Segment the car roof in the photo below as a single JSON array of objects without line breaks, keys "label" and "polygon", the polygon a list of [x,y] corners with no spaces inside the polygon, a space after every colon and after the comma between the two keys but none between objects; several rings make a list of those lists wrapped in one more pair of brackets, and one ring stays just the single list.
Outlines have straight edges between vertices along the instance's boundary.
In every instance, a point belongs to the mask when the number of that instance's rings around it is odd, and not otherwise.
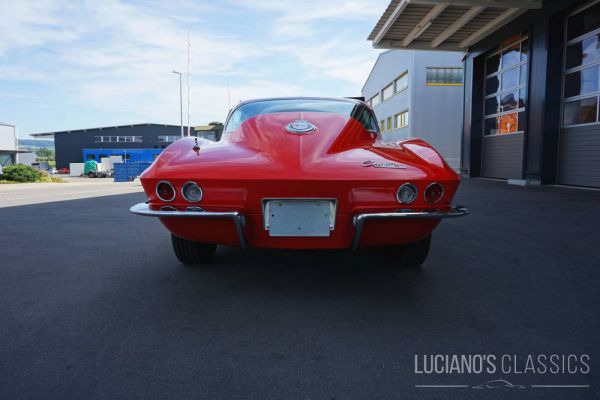
[{"label": "car roof", "polygon": [[240,107],[250,103],[277,100],[292,100],[299,99],[318,100],[339,101],[351,103],[364,105],[368,107],[368,104],[360,100],[352,98],[325,97],[311,96],[304,97],[302,96],[292,96],[290,97],[279,97],[263,98],[251,99],[240,102],[230,109],[227,115],[224,125],[227,126],[230,116]]},{"label": "car roof", "polygon": [[251,99],[243,101],[233,107],[232,110],[237,108],[243,105],[256,102],[270,101],[277,100],[294,100],[298,99],[307,100],[320,100],[339,101],[343,101],[358,104],[367,104],[363,102],[363,101],[351,98],[326,97],[319,97],[309,96],[305,97],[301,96],[297,96],[293,97],[279,97],[265,98]]}]

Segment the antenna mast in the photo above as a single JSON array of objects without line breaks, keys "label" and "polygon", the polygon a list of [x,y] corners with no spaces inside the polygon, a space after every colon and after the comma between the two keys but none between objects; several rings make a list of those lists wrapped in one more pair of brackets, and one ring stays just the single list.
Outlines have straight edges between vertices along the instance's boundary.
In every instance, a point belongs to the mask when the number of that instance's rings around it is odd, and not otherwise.
[{"label": "antenna mast", "polygon": [[187,70],[188,83],[187,88],[187,95],[188,99],[187,106],[187,135],[189,138],[191,129],[190,124],[190,92],[191,84],[190,63],[191,63],[190,52],[191,45],[190,40],[190,33],[188,29],[188,35],[187,40],[188,38],[187,57],[188,57]]}]

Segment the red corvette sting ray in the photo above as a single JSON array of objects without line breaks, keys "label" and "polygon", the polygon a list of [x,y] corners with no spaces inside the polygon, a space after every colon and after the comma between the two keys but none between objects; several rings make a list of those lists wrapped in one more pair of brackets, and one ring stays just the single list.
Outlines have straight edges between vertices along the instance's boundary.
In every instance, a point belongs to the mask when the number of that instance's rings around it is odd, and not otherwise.
[{"label": "red corvette sting ray", "polygon": [[168,146],[140,178],[149,201],[132,206],[130,211],[138,215],[157,217],[171,233],[175,255],[183,264],[202,264],[211,259],[218,244],[247,247],[298,249],[356,249],[377,246],[391,248],[398,263],[419,267],[427,257],[432,232],[442,219],[467,215],[468,209],[451,203],[461,179],[431,146],[422,140],[411,138],[395,142],[384,142],[375,115],[366,103],[352,99],[314,98],[276,98],[243,102],[230,111],[222,138],[218,143],[196,138],[183,138]]}]

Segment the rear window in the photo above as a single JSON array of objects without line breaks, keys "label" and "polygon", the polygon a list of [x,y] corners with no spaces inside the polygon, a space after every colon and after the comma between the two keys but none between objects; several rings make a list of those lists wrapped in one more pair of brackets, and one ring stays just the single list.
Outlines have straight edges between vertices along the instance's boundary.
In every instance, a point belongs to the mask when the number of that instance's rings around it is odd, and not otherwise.
[{"label": "rear window", "polygon": [[327,112],[355,118],[364,125],[367,130],[378,131],[378,125],[371,112],[366,106],[352,102],[340,100],[310,99],[280,99],[278,100],[269,100],[253,102],[238,107],[230,116],[228,120],[224,132],[230,132],[235,131],[244,121],[255,116],[265,114],[285,112]]}]

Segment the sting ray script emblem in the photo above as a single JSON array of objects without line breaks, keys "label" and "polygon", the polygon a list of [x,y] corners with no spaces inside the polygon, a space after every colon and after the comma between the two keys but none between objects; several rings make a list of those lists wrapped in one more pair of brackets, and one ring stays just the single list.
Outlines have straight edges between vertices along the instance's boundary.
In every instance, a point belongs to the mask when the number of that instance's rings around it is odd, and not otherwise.
[{"label": "sting ray script emblem", "polygon": [[362,163],[363,168],[364,167],[384,168],[399,169],[406,169],[407,167],[406,165],[394,162],[388,161],[379,161],[367,160]]}]

